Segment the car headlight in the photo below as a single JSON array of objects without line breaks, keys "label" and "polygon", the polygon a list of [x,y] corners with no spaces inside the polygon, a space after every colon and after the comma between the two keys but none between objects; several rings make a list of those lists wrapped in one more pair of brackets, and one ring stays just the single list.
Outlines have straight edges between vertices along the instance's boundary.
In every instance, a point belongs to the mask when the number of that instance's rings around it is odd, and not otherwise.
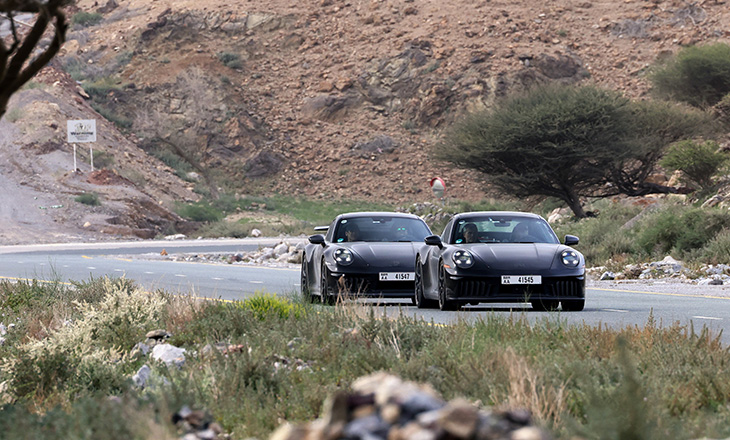
[{"label": "car headlight", "polygon": [[471,253],[465,250],[458,250],[453,253],[452,259],[458,268],[466,269],[472,267],[474,263],[473,257]]},{"label": "car headlight", "polygon": [[339,248],[334,251],[334,258],[337,264],[344,265],[348,265],[352,264],[353,260],[353,255],[351,251],[343,248]]},{"label": "car headlight", "polygon": [[580,258],[576,252],[571,250],[564,250],[561,255],[561,259],[563,264],[568,267],[577,267],[580,262]]}]

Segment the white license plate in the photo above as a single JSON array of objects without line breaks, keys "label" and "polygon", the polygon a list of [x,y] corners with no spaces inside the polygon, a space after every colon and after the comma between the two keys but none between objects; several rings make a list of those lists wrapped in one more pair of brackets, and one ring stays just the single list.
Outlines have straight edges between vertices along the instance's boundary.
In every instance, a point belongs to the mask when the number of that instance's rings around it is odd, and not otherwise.
[{"label": "white license plate", "polygon": [[518,276],[501,276],[501,285],[522,284],[541,284],[541,276],[533,275],[522,275]]},{"label": "white license plate", "polygon": [[415,281],[415,272],[379,272],[380,281]]}]

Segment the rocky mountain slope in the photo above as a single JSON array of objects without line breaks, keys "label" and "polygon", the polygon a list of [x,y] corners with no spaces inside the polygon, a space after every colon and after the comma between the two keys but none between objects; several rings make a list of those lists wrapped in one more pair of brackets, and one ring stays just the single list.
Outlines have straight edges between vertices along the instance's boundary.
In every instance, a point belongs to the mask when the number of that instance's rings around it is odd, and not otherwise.
[{"label": "rocky mountain slope", "polygon": [[[430,200],[428,181],[436,175],[445,179],[449,197],[477,200],[486,196],[489,183],[480,175],[433,161],[428,155],[445,127],[466,110],[487,107],[502,95],[548,81],[596,83],[640,100],[650,95],[645,73],[652,64],[688,45],[730,41],[730,10],[723,0],[708,0],[692,3],[677,0],[533,1],[337,0],[248,0],[240,2],[172,0],[110,0],[105,5],[91,0],[79,0],[75,12],[101,13],[102,21],[87,27],[74,26],[59,58],[36,81],[44,86],[19,93],[1,124],[4,192],[23,199],[14,206],[38,205],[27,197],[44,197],[46,205],[64,205],[67,209],[33,211],[53,218],[51,225],[72,228],[78,233],[92,232],[144,236],[183,226],[169,209],[173,200],[194,200],[195,174],[177,172],[149,155],[156,147],[151,137],[139,134],[151,125],[166,139],[186,139],[196,146],[195,156],[223,190],[259,194],[279,193],[325,199],[350,198],[402,202]],[[69,173],[70,149],[65,143],[65,119],[103,119],[97,111],[126,128],[102,120],[103,139],[94,146],[109,159],[104,172],[126,179],[114,185],[101,185],[84,167],[80,173]],[[82,191],[97,191],[110,202],[94,208],[68,201]],[[66,73],[83,77],[78,85]],[[0,214],[19,217],[3,207]]]}]

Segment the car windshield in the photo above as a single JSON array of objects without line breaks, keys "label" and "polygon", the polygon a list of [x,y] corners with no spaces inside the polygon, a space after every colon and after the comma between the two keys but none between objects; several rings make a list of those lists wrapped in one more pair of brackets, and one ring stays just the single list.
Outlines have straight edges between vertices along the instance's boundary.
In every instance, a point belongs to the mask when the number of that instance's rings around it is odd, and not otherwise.
[{"label": "car windshield", "polygon": [[480,217],[472,217],[460,219],[454,226],[452,236],[452,243],[456,244],[469,243],[545,243],[558,244],[559,240],[547,222],[541,218],[514,216],[484,216]]},{"label": "car windshield", "polygon": [[387,217],[388,216],[374,216],[372,217],[360,217],[341,219],[336,226],[334,237],[334,242],[352,242],[356,241],[373,242],[422,242],[426,236],[431,234],[430,230],[422,220],[415,218]]}]

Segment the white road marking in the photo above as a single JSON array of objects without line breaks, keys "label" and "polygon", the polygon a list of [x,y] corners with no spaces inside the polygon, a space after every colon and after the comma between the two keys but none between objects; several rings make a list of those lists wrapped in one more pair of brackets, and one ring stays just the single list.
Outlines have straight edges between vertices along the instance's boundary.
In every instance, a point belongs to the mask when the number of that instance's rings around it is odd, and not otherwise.
[{"label": "white road marking", "polygon": [[146,272],[143,273],[147,274],[154,274],[154,272],[146,271]]},{"label": "white road marking", "polygon": [[124,272],[124,270],[122,269],[114,269],[115,272]]},{"label": "white road marking", "polygon": [[186,275],[184,274],[175,274],[176,277],[186,277]]},{"label": "white road marking", "polygon": [[621,313],[626,313],[630,312],[628,310],[614,309],[610,309],[606,308],[608,309],[602,309],[605,311]]},{"label": "white road marking", "polygon": [[220,281],[224,280],[223,278],[213,277],[212,280]]},{"label": "white road marking", "polygon": [[692,318],[700,319],[713,320],[722,320],[723,318],[716,317],[698,316],[693,316]]},{"label": "white road marking", "polygon": [[92,267],[90,266],[88,267],[87,268],[87,269],[92,270],[96,270],[96,267]]},{"label": "white road marking", "polygon": [[250,283],[257,284],[263,284],[263,281],[250,281]]}]

